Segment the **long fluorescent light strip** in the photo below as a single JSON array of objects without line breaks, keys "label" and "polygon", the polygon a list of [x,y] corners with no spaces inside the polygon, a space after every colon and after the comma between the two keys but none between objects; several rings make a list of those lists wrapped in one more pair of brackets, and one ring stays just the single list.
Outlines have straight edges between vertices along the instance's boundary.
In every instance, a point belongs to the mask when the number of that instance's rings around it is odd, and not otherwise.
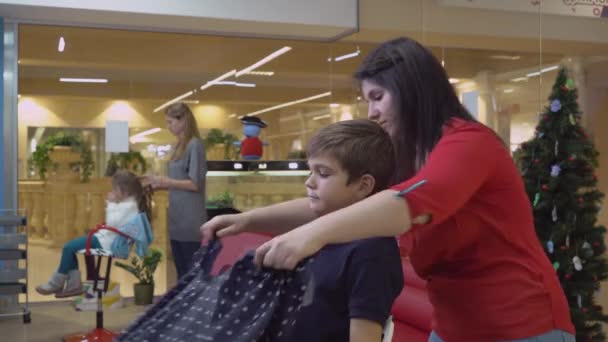
[{"label": "long fluorescent light strip", "polygon": [[291,50],[292,48],[288,46],[286,46],[274,52],[255,63],[246,68],[241,70],[236,73],[236,77],[238,77],[251,71],[265,64],[274,59],[287,52]]},{"label": "long fluorescent light strip", "polygon": [[169,101],[154,109],[153,112],[157,112],[168,106],[181,100],[192,95],[194,92],[194,90],[192,90],[173,99]]},{"label": "long fluorescent light strip", "polygon": [[274,71],[250,71],[246,73],[247,75],[264,76],[272,76],[274,75]]},{"label": "long fluorescent light strip", "polygon": [[329,114],[325,114],[327,115],[323,115],[317,116],[312,118],[312,120],[315,120],[313,121],[329,118],[331,118],[331,115]]},{"label": "long fluorescent light strip", "polygon": [[541,69],[540,71],[527,74],[526,73],[526,77],[531,77],[538,76],[542,73],[543,73],[558,69],[559,67],[556,65]]},{"label": "long fluorescent light strip", "polygon": [[204,90],[212,86],[217,83],[222,81],[227,78],[234,75],[236,72],[236,70],[234,69],[220,76],[213,80],[208,82],[200,87],[201,90]]},{"label": "long fluorescent light strip", "polygon": [[83,78],[60,78],[59,81],[61,82],[80,83],[108,83],[108,80],[106,79]]},{"label": "long fluorescent light strip", "polygon": [[233,85],[239,87],[256,87],[256,84],[252,83],[241,83],[233,81],[222,81],[218,82],[214,82],[215,85]]},{"label": "long fluorescent light strip", "polygon": [[161,128],[157,127],[158,128],[153,128],[136,134],[130,137],[130,140],[136,140],[145,136],[156,133],[161,131]]},{"label": "long fluorescent light strip", "polygon": [[326,92],[321,94],[320,94],[294,101],[288,102],[278,105],[260,110],[243,115],[246,116],[253,116],[268,112],[274,110],[290,106],[301,103],[306,102],[325,97],[332,95],[332,92]]},{"label": "long fluorescent light strip", "polygon": [[336,62],[351,58],[359,56],[360,52],[358,49],[357,51],[356,51],[352,53],[347,54],[340,56],[334,58],[335,63]]}]

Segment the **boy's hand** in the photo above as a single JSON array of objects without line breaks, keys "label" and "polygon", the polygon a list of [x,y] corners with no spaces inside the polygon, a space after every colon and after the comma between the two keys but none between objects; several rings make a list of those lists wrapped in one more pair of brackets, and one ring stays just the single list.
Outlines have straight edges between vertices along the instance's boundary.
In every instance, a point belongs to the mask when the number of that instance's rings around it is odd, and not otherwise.
[{"label": "boy's hand", "polygon": [[221,238],[232,235],[236,235],[246,231],[249,222],[246,214],[244,213],[236,214],[220,215],[203,224],[200,228],[202,237],[204,241],[208,241],[214,238],[214,236]]},{"label": "boy's hand", "polygon": [[293,270],[301,260],[316,253],[322,248],[324,244],[316,239],[311,232],[304,229],[298,228],[282,235],[276,237],[268,241],[256,249],[254,263],[259,267],[263,266],[278,269],[282,269]]}]

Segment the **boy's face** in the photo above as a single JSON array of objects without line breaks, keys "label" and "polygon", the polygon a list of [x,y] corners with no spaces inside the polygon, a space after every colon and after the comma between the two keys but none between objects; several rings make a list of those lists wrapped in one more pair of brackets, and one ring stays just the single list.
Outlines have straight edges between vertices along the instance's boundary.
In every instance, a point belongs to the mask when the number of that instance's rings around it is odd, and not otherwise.
[{"label": "boy's face", "polygon": [[367,197],[373,189],[374,185],[373,177],[369,175],[365,175],[347,185],[348,177],[347,173],[336,160],[327,154],[322,155],[309,158],[308,161],[311,173],[305,183],[311,209],[319,216],[341,209]]}]

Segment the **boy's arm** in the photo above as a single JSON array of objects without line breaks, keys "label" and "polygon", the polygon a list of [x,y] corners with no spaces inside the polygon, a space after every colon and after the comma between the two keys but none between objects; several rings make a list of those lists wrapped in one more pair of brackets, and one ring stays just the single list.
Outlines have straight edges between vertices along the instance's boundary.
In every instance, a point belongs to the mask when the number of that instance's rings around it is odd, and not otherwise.
[{"label": "boy's arm", "polygon": [[382,337],[382,327],[379,323],[372,321],[364,319],[357,319],[355,318],[350,320],[350,342],[370,342],[372,341],[377,342],[381,341]]}]

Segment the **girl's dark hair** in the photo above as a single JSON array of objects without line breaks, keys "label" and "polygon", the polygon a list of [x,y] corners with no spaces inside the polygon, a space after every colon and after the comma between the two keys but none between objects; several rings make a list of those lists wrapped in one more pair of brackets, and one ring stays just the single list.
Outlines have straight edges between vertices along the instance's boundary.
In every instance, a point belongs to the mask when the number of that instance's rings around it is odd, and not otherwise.
[{"label": "girl's dark hair", "polygon": [[150,186],[144,187],[135,174],[129,171],[121,170],[115,173],[112,178],[112,186],[118,189],[128,196],[133,196],[137,202],[139,211],[145,213],[150,222],[152,219],[151,204],[152,190]]},{"label": "girl's dark hair", "polygon": [[399,38],[383,43],[369,54],[354,76],[359,82],[369,80],[388,90],[392,97],[396,115],[394,132],[400,133],[392,138],[397,166],[391,183],[397,183],[413,176],[426,161],[429,154],[441,137],[443,128],[453,117],[469,121],[477,121],[460,102],[442,65],[430,51],[415,40],[408,38]]}]

